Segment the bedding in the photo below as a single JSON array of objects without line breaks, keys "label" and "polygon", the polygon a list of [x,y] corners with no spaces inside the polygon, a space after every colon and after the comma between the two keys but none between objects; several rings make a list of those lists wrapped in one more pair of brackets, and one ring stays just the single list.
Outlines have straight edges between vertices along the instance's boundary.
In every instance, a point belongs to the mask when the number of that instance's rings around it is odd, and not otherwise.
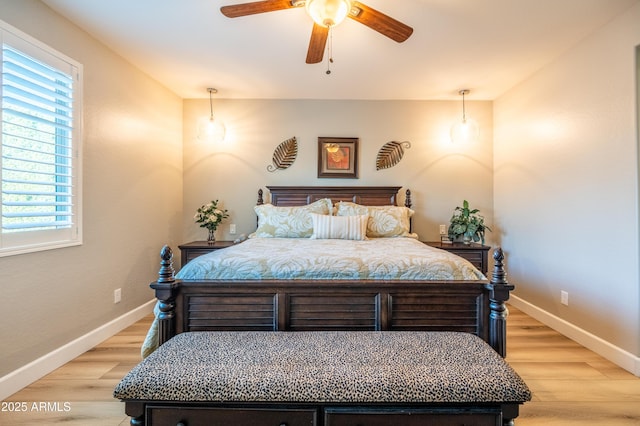
[{"label": "bedding", "polygon": [[366,234],[367,224],[369,219],[369,215],[339,216],[335,216],[311,214],[313,221],[313,230],[312,239],[336,239],[363,240],[367,239]]},{"label": "bedding", "polygon": [[379,238],[362,241],[358,240],[292,238],[255,238],[222,250],[217,250],[192,260],[175,277],[184,280],[257,280],[278,279],[359,280],[364,279],[387,280],[481,280],[486,278],[470,262],[446,251],[430,247],[412,238]]},{"label": "bedding", "polygon": [[257,205],[254,209],[258,218],[258,226],[255,232],[249,235],[250,238],[303,238],[310,237],[313,232],[313,224],[311,216],[312,213],[324,215],[330,215],[332,212],[332,200],[324,198],[307,205],[290,207],[282,206],[275,206],[271,204],[265,204]]},{"label": "bedding", "polygon": [[[485,276],[467,260],[443,250],[431,247],[413,238],[376,238],[361,240],[292,238],[253,238],[222,250],[216,250],[193,259],[178,272],[176,278],[182,280],[321,280],[330,282],[334,280],[360,280],[364,279],[383,280],[484,280]],[[156,319],[152,324],[140,351],[145,358],[157,348],[158,335],[157,310],[156,305]]]},{"label": "bedding", "polygon": [[367,227],[367,236],[373,238],[409,237],[413,238],[417,238],[417,234],[410,232],[410,219],[414,212],[412,209],[404,206],[374,206],[362,205],[351,202],[338,202],[335,206],[335,215],[340,216],[365,215],[369,216]]}]

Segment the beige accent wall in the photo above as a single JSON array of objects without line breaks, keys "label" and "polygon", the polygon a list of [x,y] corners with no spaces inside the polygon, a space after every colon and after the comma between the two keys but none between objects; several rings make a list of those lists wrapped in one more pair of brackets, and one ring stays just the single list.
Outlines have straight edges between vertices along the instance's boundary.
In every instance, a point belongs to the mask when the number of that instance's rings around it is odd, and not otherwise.
[{"label": "beige accent wall", "polygon": [[[640,291],[638,266],[638,129],[635,46],[640,45],[640,4],[638,4],[495,101],[495,208],[497,225],[503,229],[502,244],[508,254],[510,279],[518,284],[515,294],[524,301],[571,325],[579,328],[635,356],[636,374],[640,374]],[[569,292],[569,306],[560,304],[560,291]]]},{"label": "beige accent wall", "polygon": [[[184,241],[206,239],[206,231],[194,224],[193,215],[199,205],[217,198],[232,215],[217,232],[217,239],[234,239],[237,235],[229,235],[229,224],[235,223],[239,234],[252,232],[256,228],[255,206],[258,189],[270,185],[402,185],[400,203],[404,203],[404,190],[411,189],[415,213],[414,230],[425,240],[439,240],[438,225],[448,223],[454,208],[466,199],[486,215],[488,223],[492,225],[493,201],[492,103],[488,101],[467,101],[467,115],[479,121],[482,139],[474,145],[452,145],[448,133],[451,124],[462,116],[462,101],[355,101],[285,100],[240,100],[214,99],[214,114],[225,122],[227,129],[227,140],[218,144],[205,143],[197,139],[197,119],[209,116],[209,100],[187,99],[184,103]],[[323,137],[359,137],[359,179],[317,179],[317,139]],[[399,164],[392,168],[377,171],[375,165],[378,150],[388,141],[408,141],[412,144]],[[289,169],[267,172],[274,150],[282,141],[295,136],[299,144],[298,158]],[[494,235],[488,234],[489,244]]]},{"label": "beige accent wall", "polygon": [[[162,243],[180,241],[182,221],[182,100],[115,54],[90,36],[35,0],[0,0],[0,19],[84,64],[84,162],[83,166],[84,242],[82,246],[0,258],[1,319],[0,336],[0,377],[89,332],[152,299],[153,295],[147,284],[157,276],[158,253]],[[122,288],[122,303],[113,304],[113,291]]]}]

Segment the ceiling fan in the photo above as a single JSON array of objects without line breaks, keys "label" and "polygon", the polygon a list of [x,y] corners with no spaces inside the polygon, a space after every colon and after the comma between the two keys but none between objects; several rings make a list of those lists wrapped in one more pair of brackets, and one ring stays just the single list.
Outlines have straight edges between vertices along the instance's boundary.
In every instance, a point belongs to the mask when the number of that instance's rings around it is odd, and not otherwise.
[{"label": "ceiling fan", "polygon": [[361,23],[399,43],[409,38],[413,31],[411,27],[357,1],[345,0],[263,0],[246,3],[223,6],[220,9],[224,16],[232,18],[305,6],[308,13],[314,21],[311,37],[307,53],[306,62],[310,64],[318,63],[322,61],[330,29],[341,22],[347,17]]}]

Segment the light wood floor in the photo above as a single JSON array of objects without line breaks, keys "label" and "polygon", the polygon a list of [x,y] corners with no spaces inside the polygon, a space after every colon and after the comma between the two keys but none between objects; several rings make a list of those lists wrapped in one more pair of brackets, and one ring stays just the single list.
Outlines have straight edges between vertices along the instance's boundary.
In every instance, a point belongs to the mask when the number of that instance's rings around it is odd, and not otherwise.
[{"label": "light wood floor", "polygon": [[[517,426],[548,425],[640,425],[640,378],[636,377],[515,309],[510,307],[508,334],[508,360],[533,391],[533,400],[521,406],[521,415],[516,421]],[[27,412],[0,412],[0,425],[40,425],[63,424],[71,426],[110,425],[128,425],[129,420],[124,414],[124,405],[112,397],[112,390],[122,377],[140,360],[139,349],[152,317],[147,317],[38,381],[13,395],[2,403],[4,409],[11,402],[26,402]],[[49,406],[40,406],[40,402],[50,402]]]}]

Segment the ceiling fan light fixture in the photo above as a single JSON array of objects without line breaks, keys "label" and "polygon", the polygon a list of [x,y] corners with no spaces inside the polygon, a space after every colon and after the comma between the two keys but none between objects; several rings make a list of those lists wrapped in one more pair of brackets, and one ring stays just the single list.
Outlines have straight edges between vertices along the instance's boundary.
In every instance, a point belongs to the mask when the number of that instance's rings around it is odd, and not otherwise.
[{"label": "ceiling fan light fixture", "polygon": [[348,15],[351,9],[351,4],[350,0],[307,0],[305,5],[307,12],[316,24],[326,27],[332,27],[341,23]]}]

